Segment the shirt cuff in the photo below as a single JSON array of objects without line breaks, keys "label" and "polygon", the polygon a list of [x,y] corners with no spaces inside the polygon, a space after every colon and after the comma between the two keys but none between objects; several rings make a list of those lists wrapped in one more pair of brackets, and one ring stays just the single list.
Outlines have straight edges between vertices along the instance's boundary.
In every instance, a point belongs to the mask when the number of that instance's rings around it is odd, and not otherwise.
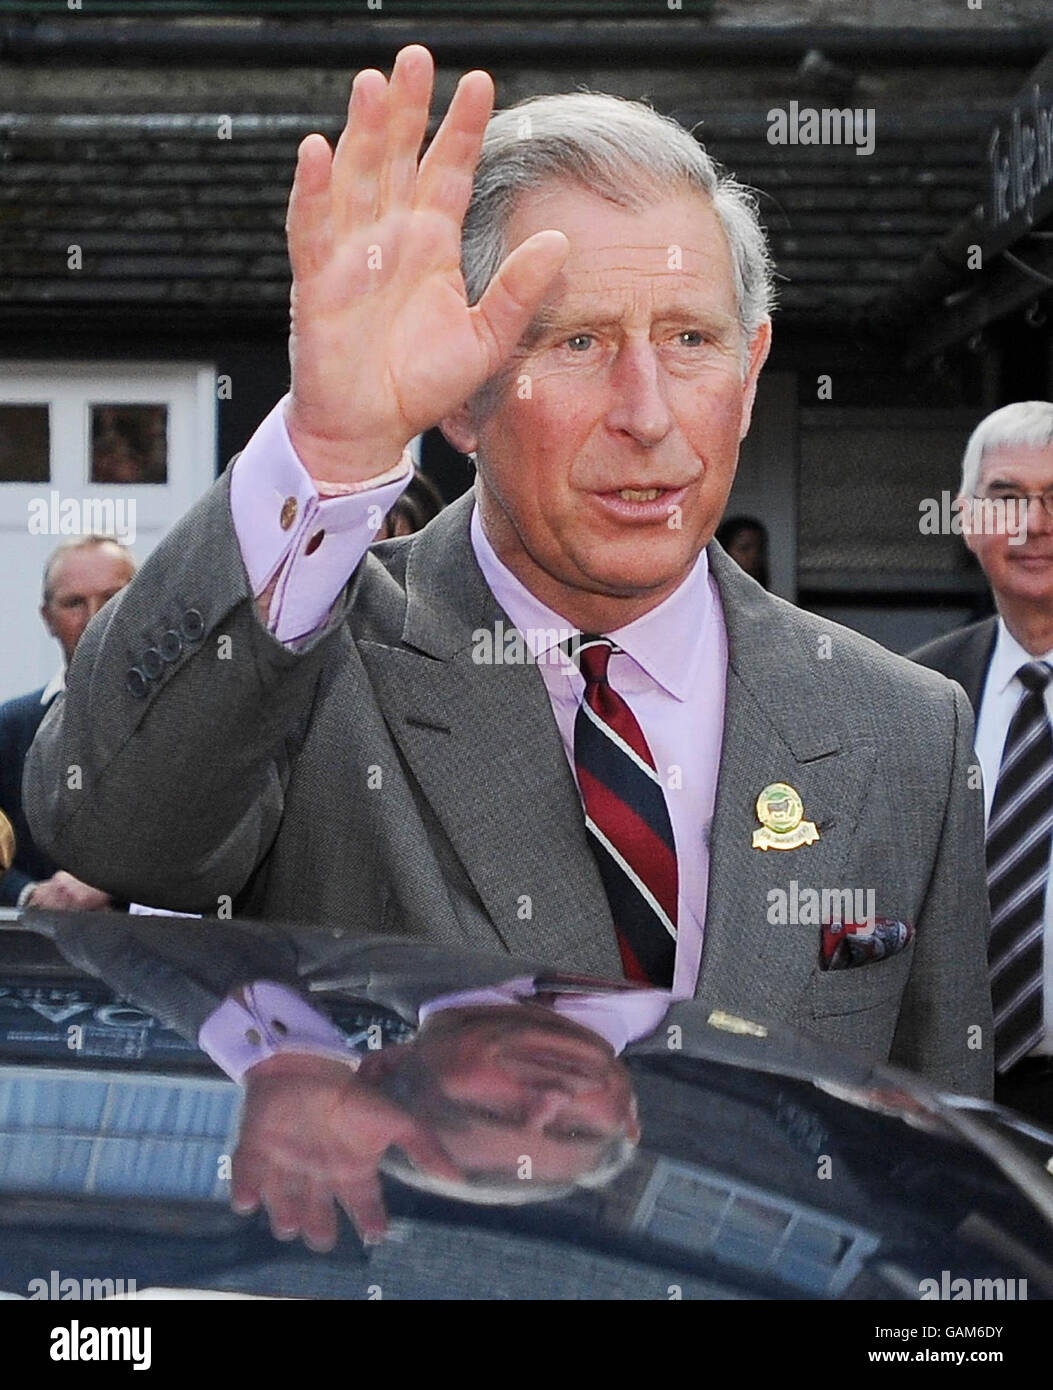
[{"label": "shirt cuff", "polygon": [[199,1047],[229,1076],[240,1082],[251,1067],[277,1054],[288,1052],[304,1053],[336,1059],[357,1067],[359,1060],[345,1034],[293,990],[270,981],[258,981],[244,989],[244,1004],[231,995],[202,1024],[198,1036]]},{"label": "shirt cuff", "polygon": [[412,456],[408,448],[387,472],[355,484],[315,483],[292,447],[284,419],[285,397],[272,409],[232,467],[230,487],[231,515],[253,594],[258,596],[279,575],[270,606],[268,628],[278,640],[289,644],[324,625],[331,609],[381,527],[387,513],[413,476]]},{"label": "shirt cuff", "polygon": [[31,880],[22,887],[17,899],[16,907],[20,909],[26,906],[26,901],[36,887],[39,886],[39,882]]}]

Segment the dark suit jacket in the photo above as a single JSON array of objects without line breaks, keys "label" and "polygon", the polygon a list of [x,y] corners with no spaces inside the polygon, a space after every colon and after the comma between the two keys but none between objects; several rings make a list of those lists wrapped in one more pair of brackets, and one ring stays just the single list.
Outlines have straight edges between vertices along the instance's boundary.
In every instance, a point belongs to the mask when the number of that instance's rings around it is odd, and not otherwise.
[{"label": "dark suit jacket", "polygon": [[22,783],[25,758],[47,709],[41,702],[42,688],[0,704],[0,808],[10,819],[16,838],[16,854],[10,869],[0,877],[0,905],[14,906],[25,885],[51,877],[57,866],[35,842],[23,809]]},{"label": "dark suit jacket", "polygon": [[[621,973],[610,910],[585,830],[581,803],[539,670],[531,664],[477,664],[478,634],[508,623],[479,570],[469,540],[471,496],[458,500],[417,535],[373,546],[322,630],[294,652],[275,640],[258,618],[230,514],[228,471],[155,550],[137,576],[90,624],[75,652],[64,693],[42,725],[26,765],[30,822],[65,868],[117,896],[174,909],[335,927],[351,936],[402,935],[457,948],[506,953],[607,977]],[[955,686],[857,635],[772,597],[713,544],[708,551],[729,634],[725,724],[710,850],[709,897],[698,996],[709,1008],[790,1023],[879,1060],[890,1059],[957,1090],[988,1092],[991,1062],[967,1043],[967,1025],[991,1019],[984,969],[987,920],[980,800],[968,786],[973,726],[967,702]],[[772,924],[772,891],[790,895],[792,883],[815,890],[874,890],[876,914],[912,921],[917,933],[906,951],[847,971],[819,970],[819,923]],[[791,851],[754,849],[757,795],[775,780],[792,784],[820,833],[817,842]],[[71,763],[84,771],[80,789],[67,785]]]},{"label": "dark suit jacket", "polygon": [[987,674],[993,654],[997,632],[997,617],[991,617],[955,631],[931,642],[911,653],[909,658],[938,672],[962,685],[971,704],[975,717],[979,717],[980,707]]}]

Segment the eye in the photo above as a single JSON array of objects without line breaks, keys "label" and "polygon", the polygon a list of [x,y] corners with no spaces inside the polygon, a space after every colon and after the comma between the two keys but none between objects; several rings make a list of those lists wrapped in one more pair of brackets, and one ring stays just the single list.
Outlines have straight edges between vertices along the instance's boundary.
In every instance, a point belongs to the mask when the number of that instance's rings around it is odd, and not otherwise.
[{"label": "eye", "polygon": [[678,345],[685,346],[701,346],[706,340],[706,335],[700,330],[684,330],[676,335],[676,341]]},{"label": "eye", "polygon": [[581,333],[573,336],[566,341],[566,346],[573,352],[583,352],[592,344],[593,340],[592,335]]},{"label": "eye", "polygon": [[548,1136],[564,1142],[577,1143],[589,1143],[602,1141],[606,1135],[585,1125],[573,1123],[567,1126],[554,1126],[545,1132]]}]

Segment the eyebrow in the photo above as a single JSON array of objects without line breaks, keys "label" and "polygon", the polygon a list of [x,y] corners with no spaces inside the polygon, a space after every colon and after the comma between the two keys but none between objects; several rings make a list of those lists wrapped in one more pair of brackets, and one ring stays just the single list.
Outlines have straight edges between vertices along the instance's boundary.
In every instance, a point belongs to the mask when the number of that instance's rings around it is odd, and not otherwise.
[{"label": "eyebrow", "polygon": [[[1002,488],[1025,489],[1025,485],[1022,480],[1002,477],[997,477],[989,480],[985,485],[989,488]],[[1053,482],[1050,482],[1042,491],[1049,491],[1053,490]]]},{"label": "eyebrow", "polygon": [[[521,343],[525,346],[532,346],[545,336],[555,333],[617,328],[622,324],[622,316],[602,310],[547,309],[543,307],[535,315],[522,336]],[[734,332],[738,325],[736,316],[717,311],[699,309],[684,305],[664,307],[653,314],[651,324],[682,323],[724,334]]]},{"label": "eyebrow", "polygon": [[[485,1107],[476,1107],[473,1102],[455,1101],[450,1103],[457,1118],[463,1119],[501,1131],[514,1131],[522,1129],[527,1120],[521,1111],[517,1117],[506,1116],[496,1119],[482,1113]],[[592,1131],[575,1136],[552,1134],[545,1130],[545,1137],[551,1141],[563,1145],[577,1146],[592,1145],[609,1140],[611,1136]]]}]

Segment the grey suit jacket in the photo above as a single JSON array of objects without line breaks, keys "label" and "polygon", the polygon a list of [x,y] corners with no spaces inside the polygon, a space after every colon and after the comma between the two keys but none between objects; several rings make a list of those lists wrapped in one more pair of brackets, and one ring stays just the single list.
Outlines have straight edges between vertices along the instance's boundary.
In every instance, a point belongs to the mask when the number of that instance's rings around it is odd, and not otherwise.
[{"label": "grey suit jacket", "polygon": [[[284,647],[259,623],[229,511],[229,470],[156,549],[135,579],[94,619],[77,647],[64,696],[49,711],[27,760],[25,795],[33,833],[70,871],[124,898],[182,910],[338,926],[352,936],[390,934],[511,954],[608,976],[621,973],[608,904],[585,834],[581,805],[539,671],[529,664],[476,665],[473,634],[506,622],[474,559],[469,538],[470,497],[451,506],[419,535],[373,546],[322,630],[295,652]],[[957,687],[843,628],[797,610],[759,588],[713,544],[709,557],[724,609],[729,646],[725,728],[710,849],[709,901],[698,995],[705,1005],[752,1017],[783,1019],[878,1060],[890,1058],[947,1086],[987,1094],[992,1080],[987,1041],[991,1016],[984,966],[987,919],[980,796],[967,785],[973,720]],[[790,892],[797,888],[874,891],[876,913],[914,922],[915,942],[897,957],[841,972],[819,971],[819,924],[781,925],[769,921],[772,891]],[[773,780],[792,784],[820,833],[817,843],[786,852],[752,848],[757,796]]]}]

